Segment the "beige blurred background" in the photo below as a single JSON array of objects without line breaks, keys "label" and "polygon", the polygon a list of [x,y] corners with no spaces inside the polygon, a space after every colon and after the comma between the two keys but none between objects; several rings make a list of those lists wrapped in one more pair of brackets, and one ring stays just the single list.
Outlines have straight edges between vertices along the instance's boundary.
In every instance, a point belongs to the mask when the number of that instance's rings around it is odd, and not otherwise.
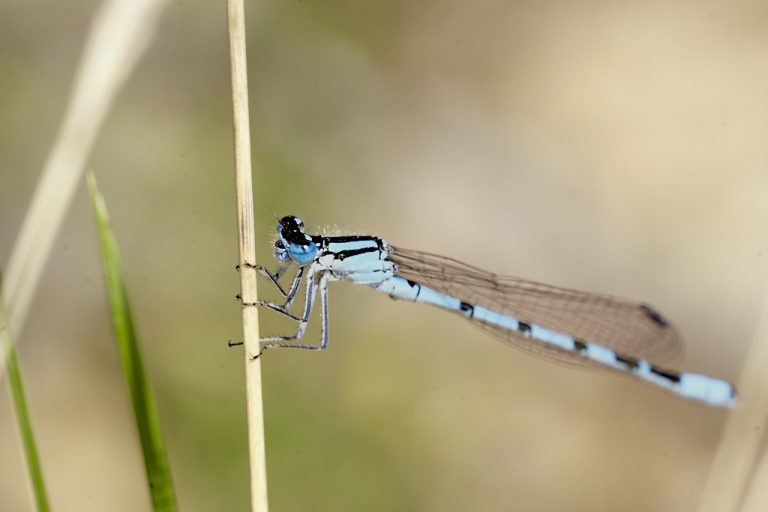
[{"label": "beige blurred background", "polygon": [[[534,2],[272,1],[247,4],[256,204],[262,262],[268,262],[275,214],[300,214],[309,226],[378,234],[397,245],[446,254],[493,271],[649,301],[675,321],[688,342],[683,368],[737,380],[764,296],[768,242],[768,8],[764,2]],[[557,366],[506,347],[457,317],[340,284],[331,289],[331,347],[326,353],[271,352],[263,361],[270,500],[274,511],[694,511],[727,413],[690,403],[629,379]],[[236,242],[225,4],[197,0],[171,3],[151,49],[115,105],[90,161],[106,197],[123,254],[139,330],[157,394],[181,507],[185,511],[246,510],[248,501],[242,354],[225,343],[240,336]],[[56,245],[21,343],[21,357],[48,486],[55,510],[150,510],[143,468],[107,311],[92,218],[83,186]],[[0,260],[4,265],[59,124],[89,22],[98,2],[11,2],[0,4]],[[0,394],[0,511],[30,510],[21,455],[6,391]],[[288,325],[265,313],[263,333],[283,332]]]}]

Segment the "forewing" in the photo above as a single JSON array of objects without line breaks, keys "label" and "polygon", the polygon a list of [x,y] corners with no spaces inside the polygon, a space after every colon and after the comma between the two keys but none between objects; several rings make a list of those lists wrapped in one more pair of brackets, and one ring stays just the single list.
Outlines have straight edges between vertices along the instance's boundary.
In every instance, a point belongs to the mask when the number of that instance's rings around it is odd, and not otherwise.
[{"label": "forewing", "polygon": [[[397,275],[474,305],[478,305],[511,316],[520,321],[534,324],[567,334],[578,340],[596,343],[624,355],[647,360],[654,364],[671,364],[682,354],[682,342],[675,328],[663,316],[648,305],[606,295],[582,292],[548,285],[514,277],[496,275],[450,258],[418,251],[393,247],[389,257],[398,267]],[[577,355],[521,335],[517,332],[480,322],[474,322],[508,343],[546,358],[577,366],[599,366]]]}]

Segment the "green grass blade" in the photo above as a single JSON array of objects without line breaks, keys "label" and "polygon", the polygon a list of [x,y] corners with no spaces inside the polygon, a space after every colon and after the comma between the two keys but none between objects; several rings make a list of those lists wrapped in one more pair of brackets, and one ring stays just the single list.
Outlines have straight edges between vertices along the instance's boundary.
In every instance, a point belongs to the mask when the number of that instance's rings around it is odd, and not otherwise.
[{"label": "green grass blade", "polygon": [[105,203],[97,188],[95,179],[91,173],[87,178],[90,196],[96,220],[101,249],[105,278],[111,309],[111,313],[127,387],[129,391],[142,449],[151,498],[155,511],[176,511],[178,507],[172,482],[167,454],[160,430],[158,410],[149,380],[146,374],[132,317],[122,271],[122,265],[116,240],[110,226]]},{"label": "green grass blade", "polygon": [[4,310],[0,312],[0,350],[6,351],[6,366],[9,392],[11,397],[20,434],[32,493],[37,511],[42,512],[48,512],[50,507],[46,491],[40,462],[26,400],[20,368],[14,341],[9,331]]}]

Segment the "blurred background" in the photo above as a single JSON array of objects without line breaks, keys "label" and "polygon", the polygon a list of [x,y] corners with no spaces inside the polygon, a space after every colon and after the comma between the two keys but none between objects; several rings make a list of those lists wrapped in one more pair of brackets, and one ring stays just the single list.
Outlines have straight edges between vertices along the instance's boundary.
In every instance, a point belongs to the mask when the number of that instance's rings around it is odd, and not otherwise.
[{"label": "blurred background", "polygon": [[[591,2],[267,1],[247,3],[257,228],[261,263],[270,263],[275,215],[300,214],[310,230],[378,234],[395,245],[446,254],[494,272],[648,301],[674,320],[688,342],[684,369],[737,380],[765,292],[768,239],[768,6],[758,1]],[[263,360],[270,501],[274,511],[616,511],[695,510],[727,412],[690,403],[627,378],[553,365],[507,347],[455,316],[423,306],[394,302],[371,290],[338,283],[330,289],[331,347],[324,353],[273,351]],[[224,2],[181,1],[170,4],[153,44],[110,115],[90,161],[105,196],[123,254],[136,320],[156,391],[181,508],[186,511],[246,510],[248,503],[243,356],[226,341],[241,338],[239,311],[229,76]],[[83,186],[61,233],[19,345],[46,480],[55,510],[150,510],[140,452],[109,320],[93,220]],[[4,266],[66,105],[75,68],[97,2],[11,2],[0,4],[0,260]],[[21,453],[6,391],[0,392],[0,510],[30,510]],[[284,333],[290,325],[267,313],[262,315],[262,334]]]}]

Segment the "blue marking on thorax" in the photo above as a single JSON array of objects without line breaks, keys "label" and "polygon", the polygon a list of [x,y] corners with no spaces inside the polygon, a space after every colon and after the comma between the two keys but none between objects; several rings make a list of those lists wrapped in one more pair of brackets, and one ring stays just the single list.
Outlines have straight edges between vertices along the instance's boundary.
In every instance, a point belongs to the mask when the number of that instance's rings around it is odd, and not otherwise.
[{"label": "blue marking on thorax", "polygon": [[375,285],[387,279],[391,278],[394,272],[394,264],[390,261],[378,250],[373,250],[369,252],[364,252],[347,256],[343,258],[337,257],[337,253],[329,253],[321,255],[318,261],[331,271],[337,278],[345,279],[358,284],[371,284]]}]

